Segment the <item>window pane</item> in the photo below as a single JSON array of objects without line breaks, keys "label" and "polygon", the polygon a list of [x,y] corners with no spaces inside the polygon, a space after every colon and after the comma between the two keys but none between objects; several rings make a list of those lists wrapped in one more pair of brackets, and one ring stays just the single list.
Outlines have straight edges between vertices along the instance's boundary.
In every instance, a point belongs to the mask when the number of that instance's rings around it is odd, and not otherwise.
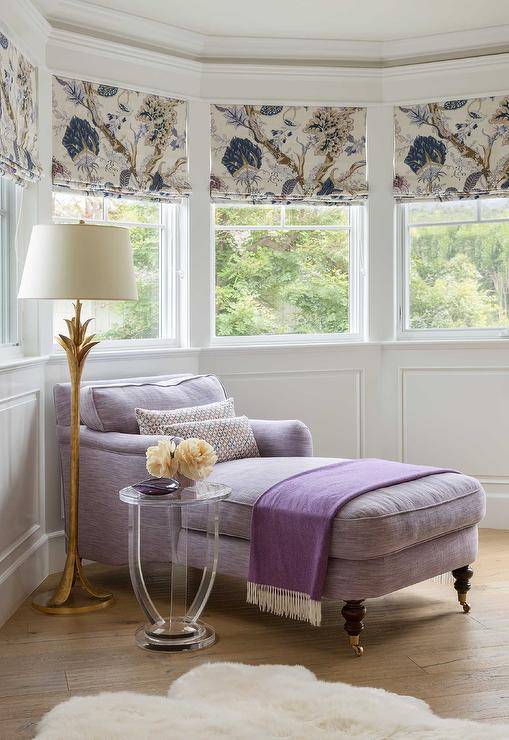
[{"label": "window pane", "polygon": [[477,201],[456,201],[452,202],[417,203],[408,205],[408,221],[410,224],[457,221],[467,221],[476,220],[477,216]]},{"label": "window pane", "polygon": [[333,206],[321,207],[297,207],[291,206],[286,208],[286,225],[306,225],[347,226],[349,223],[349,211],[348,207],[337,207]]},{"label": "window pane", "polygon": [[72,220],[76,219],[93,220],[103,219],[103,198],[99,196],[86,196],[82,195],[57,191],[53,193],[53,213],[54,217]]},{"label": "window pane", "polygon": [[[154,221],[159,224],[161,220],[161,208],[159,204],[146,201],[113,199],[105,201],[104,216],[107,221],[124,221],[141,226],[130,226],[130,236],[139,297],[138,301],[84,301],[84,315],[96,319],[92,327],[99,339],[114,340],[148,339],[161,337],[160,316],[160,262],[161,242],[163,231],[158,227],[153,227],[142,225]],[[103,197],[91,197],[77,194],[54,193],[55,214],[64,219],[83,218],[103,219]],[[54,311],[55,333],[67,332],[63,319],[72,315],[72,303],[68,301],[56,301]]]},{"label": "window pane", "polygon": [[410,240],[411,244],[409,261],[410,279],[410,328],[441,328],[449,329],[473,327],[480,328],[508,326],[509,276],[509,223],[478,223],[410,228]]},{"label": "window pane", "polygon": [[[119,340],[157,338],[159,334],[159,244],[160,234],[159,229],[141,228],[131,228],[130,233],[138,292],[138,301],[84,301],[83,316],[96,318],[90,329],[102,340]],[[67,333],[64,319],[73,315],[72,301],[55,301],[55,333]]]},{"label": "window pane", "polygon": [[238,225],[245,226],[250,225],[259,226],[280,225],[281,221],[281,206],[261,205],[259,206],[219,207],[215,206],[215,219],[216,225]]},{"label": "window pane", "polygon": [[120,199],[106,198],[107,219],[111,221],[117,221],[158,224],[160,221],[160,204],[147,201],[139,201],[127,199]]},{"label": "window pane", "polygon": [[509,198],[500,198],[498,199],[489,199],[480,201],[481,207],[481,219],[509,219]]},{"label": "window pane", "polygon": [[248,231],[240,229],[232,231],[216,230],[216,336],[240,336],[278,334],[306,334],[348,332],[349,298],[348,272],[349,250],[349,235],[347,231],[293,230]]}]

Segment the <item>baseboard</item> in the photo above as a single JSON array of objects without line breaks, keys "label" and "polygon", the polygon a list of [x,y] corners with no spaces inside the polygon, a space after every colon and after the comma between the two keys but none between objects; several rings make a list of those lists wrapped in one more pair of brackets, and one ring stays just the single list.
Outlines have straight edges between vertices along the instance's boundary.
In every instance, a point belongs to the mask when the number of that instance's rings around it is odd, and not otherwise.
[{"label": "baseboard", "polygon": [[41,583],[50,573],[61,570],[65,560],[65,546],[64,531],[43,534],[18,556],[0,576],[0,626],[6,622],[25,600]]},{"label": "baseboard", "polygon": [[49,557],[48,548],[48,536],[44,534],[34,542],[21,554],[14,561],[0,576],[0,627],[13,614],[27,597],[35,590],[48,574]]},{"label": "baseboard", "polygon": [[51,532],[47,534],[48,539],[49,573],[53,573],[62,570],[64,566],[66,554],[65,547],[65,534],[64,529],[60,531]]}]

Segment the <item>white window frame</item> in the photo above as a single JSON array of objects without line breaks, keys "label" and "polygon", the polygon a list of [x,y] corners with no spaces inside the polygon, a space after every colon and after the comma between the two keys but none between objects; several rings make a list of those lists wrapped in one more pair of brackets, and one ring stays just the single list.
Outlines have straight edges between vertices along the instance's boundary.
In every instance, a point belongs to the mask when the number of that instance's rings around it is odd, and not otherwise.
[{"label": "white window frame", "polygon": [[[140,223],[106,219],[111,198],[103,197],[103,206],[102,219],[84,219],[86,223],[98,225],[102,224],[129,227],[142,227],[159,229],[161,235],[160,250],[159,311],[160,337],[136,339],[102,340],[96,352],[105,351],[109,352],[163,347],[178,348],[187,345],[188,322],[185,307],[187,299],[188,251],[187,246],[188,224],[188,205],[186,199],[167,204],[161,203],[161,223]],[[79,219],[75,219],[53,216],[53,223],[78,223]],[[62,353],[61,348],[54,342],[53,353]]]},{"label": "white window frame", "polygon": [[[285,225],[285,214],[287,209],[298,208],[299,204],[285,206],[282,210],[282,221],[280,225],[243,226],[215,225],[215,209],[221,204],[211,204],[211,249],[212,257],[210,295],[210,315],[211,319],[210,332],[212,346],[237,346],[345,343],[365,342],[366,250],[366,208],[363,204],[349,206],[350,221],[348,225],[329,226],[311,225],[313,226]],[[226,230],[233,231],[239,229],[250,231],[274,231],[279,230],[298,231],[302,230],[333,231],[346,231],[350,233],[349,267],[349,321],[350,331],[325,334],[267,334],[225,337],[216,335],[216,267],[215,236],[216,230]],[[246,208],[246,203],[225,203],[223,207]]]},{"label": "white window frame", "polygon": [[19,308],[17,297],[17,257],[15,249],[17,205],[18,195],[16,185],[4,177],[0,177],[0,347],[5,349],[9,347],[18,346]]},{"label": "white window frame", "polygon": [[487,328],[475,328],[471,327],[461,328],[442,329],[410,328],[410,292],[409,288],[410,242],[410,226],[436,226],[447,225],[451,226],[475,223],[500,223],[509,219],[480,219],[480,200],[477,200],[477,219],[468,219],[462,220],[409,224],[407,204],[401,203],[397,204],[395,210],[397,250],[397,312],[397,340],[432,340],[436,339],[449,340],[479,340],[493,338],[507,338],[509,334],[509,329],[499,327]]}]

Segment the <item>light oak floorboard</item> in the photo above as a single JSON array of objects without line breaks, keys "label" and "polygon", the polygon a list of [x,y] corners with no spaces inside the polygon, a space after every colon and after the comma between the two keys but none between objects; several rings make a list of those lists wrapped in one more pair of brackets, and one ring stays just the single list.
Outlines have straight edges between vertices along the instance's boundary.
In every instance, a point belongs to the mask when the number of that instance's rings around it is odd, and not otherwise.
[{"label": "light oak floorboard", "polygon": [[[29,598],[0,630],[0,738],[32,738],[38,719],[53,706],[73,695],[125,689],[163,695],[172,681],[189,669],[208,661],[239,661],[251,664],[303,664],[315,672],[320,679],[377,687],[422,698],[440,715],[498,722],[509,720],[509,532],[481,529],[480,557],[476,564],[471,595],[472,612],[466,616],[458,606],[453,585],[427,582],[367,603],[366,629],[361,638],[366,651],[362,659],[355,658],[348,646],[338,603],[326,602],[321,629],[262,613],[245,603],[245,583],[219,576],[203,617],[217,629],[218,641],[209,649],[188,654],[152,654],[135,647],[132,634],[144,619],[131,590],[127,569],[92,565],[86,569],[95,583],[111,589],[115,595],[115,604],[106,610],[75,617],[50,617],[32,610]],[[51,588],[57,577],[49,577],[40,590]]]}]

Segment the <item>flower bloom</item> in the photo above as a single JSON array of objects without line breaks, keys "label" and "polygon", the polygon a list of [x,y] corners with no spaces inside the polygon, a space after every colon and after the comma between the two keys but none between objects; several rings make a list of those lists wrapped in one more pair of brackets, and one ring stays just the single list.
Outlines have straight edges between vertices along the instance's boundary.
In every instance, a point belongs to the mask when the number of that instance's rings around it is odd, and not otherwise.
[{"label": "flower bloom", "polygon": [[217,456],[213,447],[204,440],[195,438],[189,438],[181,441],[175,451],[175,458],[178,463],[178,468],[181,474],[192,480],[201,480],[206,478],[210,475],[217,460]]},{"label": "flower bloom", "polygon": [[174,477],[178,470],[178,463],[175,455],[176,449],[175,441],[163,439],[155,446],[149,447],[146,451],[146,459],[147,457],[146,468],[150,475],[157,478],[170,478]]}]

